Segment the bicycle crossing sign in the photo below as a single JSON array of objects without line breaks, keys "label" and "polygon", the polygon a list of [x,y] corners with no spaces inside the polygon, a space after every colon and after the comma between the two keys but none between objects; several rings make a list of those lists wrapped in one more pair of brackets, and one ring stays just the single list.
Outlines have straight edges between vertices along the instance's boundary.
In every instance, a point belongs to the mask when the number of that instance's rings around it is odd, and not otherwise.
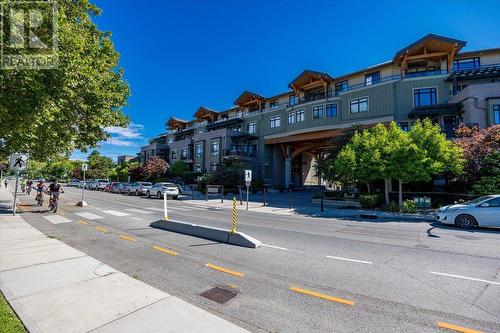
[{"label": "bicycle crossing sign", "polygon": [[23,154],[16,153],[11,155],[9,161],[9,168],[16,171],[21,171],[26,169],[26,167],[28,159],[27,155]]}]

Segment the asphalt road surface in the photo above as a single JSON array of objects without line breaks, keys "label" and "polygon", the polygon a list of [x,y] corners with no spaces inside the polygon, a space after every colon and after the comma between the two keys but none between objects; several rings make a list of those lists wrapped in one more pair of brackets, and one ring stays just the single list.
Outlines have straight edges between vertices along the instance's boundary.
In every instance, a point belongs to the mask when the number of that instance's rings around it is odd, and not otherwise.
[{"label": "asphalt road surface", "polygon": [[[485,332],[500,332],[500,230],[484,229],[469,231],[425,223],[370,221],[280,215],[238,210],[238,229],[261,241],[265,245],[256,249],[243,248],[150,228],[149,223],[163,218],[163,201],[86,190],[86,200],[90,206],[83,208],[75,207],[81,190],[67,187],[60,201],[60,209],[56,215],[34,205],[34,197],[20,196],[24,219],[50,237],[55,237],[109,265],[149,284],[212,312],[253,332],[438,332],[460,327]],[[231,226],[231,210],[191,205],[186,201],[169,200],[169,217],[176,220],[227,228]],[[220,304],[199,295],[215,285],[238,292],[228,303]]]}]

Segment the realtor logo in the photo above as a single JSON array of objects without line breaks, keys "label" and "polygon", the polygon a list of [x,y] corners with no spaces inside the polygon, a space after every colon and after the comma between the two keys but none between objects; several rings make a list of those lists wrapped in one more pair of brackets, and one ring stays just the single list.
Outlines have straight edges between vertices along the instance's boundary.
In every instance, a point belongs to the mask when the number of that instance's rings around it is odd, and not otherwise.
[{"label": "realtor logo", "polygon": [[53,69],[58,67],[58,10],[57,3],[53,0],[13,1],[0,0],[0,69]]}]

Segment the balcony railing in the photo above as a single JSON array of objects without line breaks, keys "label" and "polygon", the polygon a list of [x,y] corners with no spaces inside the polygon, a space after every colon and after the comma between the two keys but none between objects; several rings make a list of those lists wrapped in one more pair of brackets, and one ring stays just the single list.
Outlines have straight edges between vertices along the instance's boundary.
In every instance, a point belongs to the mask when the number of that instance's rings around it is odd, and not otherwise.
[{"label": "balcony railing", "polygon": [[438,69],[440,70],[423,71],[419,72],[410,72],[405,75],[405,77],[411,78],[412,77],[432,76],[439,75],[444,75],[448,74],[447,70],[442,70]]},{"label": "balcony railing", "polygon": [[233,150],[227,150],[225,156],[236,157],[245,157],[252,158],[256,157],[256,153],[254,152],[248,152]]}]

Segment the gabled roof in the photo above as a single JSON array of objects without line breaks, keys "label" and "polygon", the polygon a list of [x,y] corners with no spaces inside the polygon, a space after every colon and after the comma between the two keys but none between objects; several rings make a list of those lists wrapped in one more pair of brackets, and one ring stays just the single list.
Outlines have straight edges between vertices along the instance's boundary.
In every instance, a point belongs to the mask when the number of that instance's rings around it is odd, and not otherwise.
[{"label": "gabled roof", "polygon": [[396,61],[403,57],[406,54],[413,54],[422,50],[425,46],[430,54],[431,53],[439,51],[444,51],[451,52],[455,46],[455,55],[462,48],[466,45],[466,41],[451,38],[430,33],[415,42],[396,52],[394,59]]},{"label": "gabled roof", "polygon": [[218,115],[220,113],[219,112],[205,107],[203,106],[202,106],[198,108],[198,109],[193,115],[193,117],[200,119],[212,119]]},{"label": "gabled roof", "polygon": [[169,129],[184,127],[190,121],[188,121],[173,117],[171,117],[167,122],[166,124]]},{"label": "gabled roof", "polygon": [[295,87],[301,87],[312,82],[320,80],[325,80],[329,82],[333,82],[334,80],[329,74],[317,71],[309,70],[305,70],[287,85],[291,90]]},{"label": "gabled roof", "polygon": [[248,91],[244,91],[234,102],[234,104],[239,105],[244,105],[247,103],[252,101],[253,100],[257,100],[264,101],[267,99],[266,98],[258,94]]}]

